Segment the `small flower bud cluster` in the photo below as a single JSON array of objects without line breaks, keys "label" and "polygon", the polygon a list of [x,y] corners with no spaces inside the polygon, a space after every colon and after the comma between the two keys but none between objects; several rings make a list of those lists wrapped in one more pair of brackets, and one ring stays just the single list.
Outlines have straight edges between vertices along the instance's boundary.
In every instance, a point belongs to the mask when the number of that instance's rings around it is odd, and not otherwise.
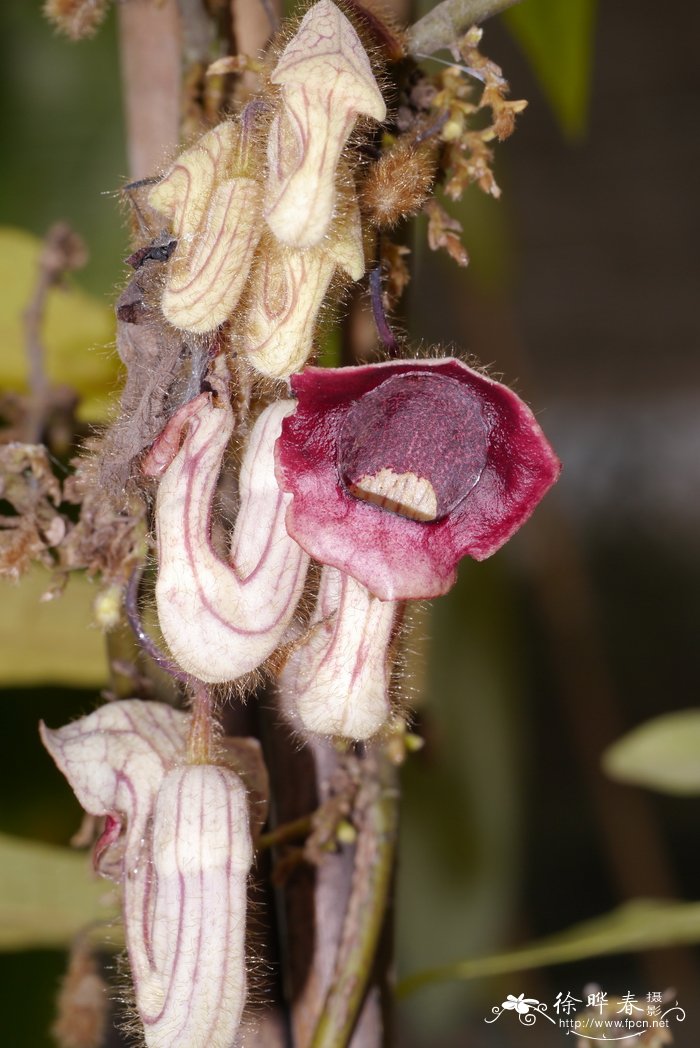
[{"label": "small flower bud cluster", "polygon": [[318,314],[336,272],[356,282],[365,271],[360,214],[351,177],[339,181],[338,172],[343,151],[359,117],[382,121],[387,111],[364,48],[353,26],[331,0],[319,0],[306,14],[269,77],[275,112],[266,130],[264,160],[254,127],[255,111],[247,110],[238,122],[225,121],[185,152],[149,194],[148,204],[166,220],[178,244],[170,260],[161,304],[164,316],[175,327],[198,335],[212,332],[228,320],[233,351],[244,355],[258,374],[283,379],[302,368],[311,353]]}]

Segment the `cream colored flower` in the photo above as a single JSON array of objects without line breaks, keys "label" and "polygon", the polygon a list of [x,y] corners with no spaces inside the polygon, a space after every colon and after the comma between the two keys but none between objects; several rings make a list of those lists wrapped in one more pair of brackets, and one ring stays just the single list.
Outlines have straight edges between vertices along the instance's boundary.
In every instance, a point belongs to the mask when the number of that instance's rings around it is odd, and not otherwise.
[{"label": "cream colored flower", "polygon": [[271,236],[266,239],[251,280],[250,303],[244,323],[244,333],[240,338],[241,348],[257,371],[272,378],[286,378],[303,367],[312,351],[318,315],[336,269],[341,269],[353,280],[359,280],[365,271],[359,210],[355,202],[353,207],[335,223],[325,241],[317,247],[302,250],[286,247]]},{"label": "cream colored flower", "polygon": [[306,13],[297,32],[284,51],[271,77],[272,82],[281,86],[281,106],[272,123],[268,141],[268,176],[265,194],[265,217],[275,237],[290,248],[307,248],[318,245],[326,234],[332,221],[336,200],[336,171],[341,154],[359,116],[363,115],[382,122],[386,114],[386,107],[373,74],[368,57],[354,28],[332,0],[319,0]]},{"label": "cream colored flower", "polygon": [[291,723],[307,732],[359,740],[370,738],[382,727],[390,714],[389,683],[391,667],[388,651],[399,605],[374,598],[362,584],[334,568],[324,566],[317,600],[308,635],[293,652],[280,675],[279,686],[283,708]]},{"label": "cream colored flower", "polygon": [[[227,560],[218,556],[212,547],[210,533],[211,507],[223,457],[233,430],[233,414],[226,394],[219,398],[221,406],[216,407],[211,394],[202,394],[177,412],[155,446],[144,468],[162,470],[185,429],[182,446],[166,469],[159,484],[156,507],[159,565],[155,596],[160,627],[172,654],[183,669],[205,682],[228,682],[258,667],[277,648],[290,623],[303,589],[309,557],[286,532],[285,513],[290,498],[279,490],[274,474],[274,446],[284,417],[293,409],[293,401],[279,401],[266,408],[252,429],[241,468],[239,484],[240,506]],[[165,447],[165,460],[159,453]]]},{"label": "cream colored flower", "polygon": [[165,318],[176,327],[195,333],[206,333],[214,330],[232,314],[243,291],[261,232],[261,185],[241,171],[241,132],[232,122],[224,122],[203,136],[196,145],[181,155],[165,177],[151,191],[148,198],[150,206],[170,220],[171,231],[179,243],[170,260],[161,305]]},{"label": "cream colored flower", "polygon": [[90,814],[106,817],[104,833],[94,848],[97,870],[121,884],[126,941],[138,1012],[142,1021],[147,1048],[229,1048],[234,1042],[246,996],[245,936],[247,880],[253,856],[246,791],[239,777],[229,768],[210,764],[184,765],[189,716],[164,704],[134,700],[109,703],[88,716],[55,731],[41,726],[42,740],[83,806]]}]

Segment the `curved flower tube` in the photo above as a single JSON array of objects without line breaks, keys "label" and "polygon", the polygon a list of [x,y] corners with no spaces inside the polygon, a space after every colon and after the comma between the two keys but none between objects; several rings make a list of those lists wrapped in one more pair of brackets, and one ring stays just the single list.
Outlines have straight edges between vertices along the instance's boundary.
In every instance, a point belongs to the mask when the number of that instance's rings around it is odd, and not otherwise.
[{"label": "curved flower tube", "polygon": [[323,567],[316,606],[310,622],[308,635],[292,653],[279,678],[279,691],[285,713],[293,725],[312,733],[361,740],[370,738],[382,727],[390,713],[389,690],[390,662],[388,652],[398,609],[397,603],[382,601],[372,596],[366,588],[347,575],[333,568]]},{"label": "curved flower tube", "polygon": [[292,401],[278,401],[264,410],[252,429],[240,472],[240,507],[232,538],[229,563],[219,558],[212,548],[210,537],[211,508],[223,456],[233,429],[233,415],[227,396],[220,397],[221,408],[214,405],[212,394],[202,394],[177,412],[152,450],[144,466],[146,472],[160,472],[183,429],[187,429],[180,449],[164,472],[158,488],[156,510],[159,568],[155,594],[161,631],[175,659],[183,669],[207,683],[230,681],[258,667],[278,646],[291,621],[302,592],[310,558],[286,532],[285,511],[290,498],[279,490],[274,473],[274,446],[284,417],[293,409]]},{"label": "curved flower tube", "polygon": [[247,879],[253,857],[245,788],[238,776],[228,768],[212,765],[183,765],[189,717],[163,704],[128,699],[103,706],[92,714],[53,732],[41,724],[42,740],[88,813],[107,817],[105,831],[94,849],[98,871],[122,884],[126,939],[138,1010],[143,1024],[147,1048],[230,1048],[238,1028],[246,994],[245,931]]},{"label": "curved flower tube", "polygon": [[271,77],[271,82],[282,87],[282,105],[271,125],[268,142],[268,178],[265,193],[265,218],[275,237],[290,248],[310,248],[320,243],[330,226],[336,199],[336,170],[342,151],[358,117],[364,115],[381,122],[386,116],[386,107],[372,72],[368,57],[352,25],[332,0],[320,0],[306,12],[297,32],[285,49]]},{"label": "curved flower tube", "polygon": [[529,408],[512,391],[452,358],[440,360],[412,360],[338,369],[308,368],[290,381],[297,399],[296,411],[285,419],[277,446],[277,470],[280,487],[292,496],[286,519],[288,532],[313,558],[348,573],[383,601],[437,597],[454,585],[457,562],[467,554],[480,561],[497,551],[526,520],[558,476],[561,466]]}]

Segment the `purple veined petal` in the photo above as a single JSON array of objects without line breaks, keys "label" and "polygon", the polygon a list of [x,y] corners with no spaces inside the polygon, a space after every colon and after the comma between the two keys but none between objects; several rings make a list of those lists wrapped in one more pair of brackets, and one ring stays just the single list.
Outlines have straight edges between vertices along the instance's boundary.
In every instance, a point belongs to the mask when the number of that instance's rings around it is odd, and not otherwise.
[{"label": "purple veined petal", "polygon": [[338,369],[307,368],[290,380],[298,400],[295,412],[285,419],[276,452],[279,485],[293,497],[287,515],[287,531],[316,559],[348,573],[383,600],[422,599],[444,594],[454,584],[458,560],[467,555],[480,560],[492,555],[526,521],[559,474],[559,462],[529,408],[510,389],[451,358],[440,360],[410,360]]},{"label": "purple veined petal", "polygon": [[361,41],[350,22],[331,0],[319,0],[306,13],[297,32],[285,49],[271,77],[272,82],[282,87],[282,105],[272,123],[268,140],[268,179],[265,194],[265,218],[274,235],[290,248],[310,248],[320,243],[331,224],[336,198],[336,170],[342,151],[358,117],[363,114],[379,121],[385,120],[386,108]]},{"label": "purple veined petal", "polygon": [[[49,729],[41,722],[40,732],[43,743],[68,781],[81,805],[89,814],[110,816],[113,820],[100,840],[100,851],[96,858],[99,871],[114,879],[120,879],[138,863],[155,797],[168,770],[184,754],[188,715],[164,704],[137,700],[124,700],[105,705],[89,715],[56,730]],[[122,862],[113,863],[121,820],[118,815],[126,819],[126,835]]]},{"label": "purple veined petal", "polygon": [[331,231],[323,243],[314,248],[303,250],[287,248],[271,236],[266,241],[251,279],[248,295],[249,306],[241,335],[233,333],[234,344],[239,345],[256,371],[273,378],[285,378],[303,367],[312,351],[317,318],[332,278],[338,268],[344,270],[352,280],[359,280],[365,271],[359,208],[354,201],[351,210],[332,226]]},{"label": "purple veined petal", "polygon": [[230,403],[224,396],[222,407],[215,407],[209,395],[202,395],[194,412],[189,405],[183,411],[188,426],[181,449],[163,474],[158,490],[156,510],[159,562],[156,598],[159,622],[167,644],[184,670],[209,683],[232,680],[256,668],[276,649],[288,627],[302,593],[309,557],[288,534],[284,522],[289,497],[279,490],[274,473],[274,446],[284,417],[294,408],[291,401],[278,401],[264,410],[252,430],[240,472],[240,507],[232,538],[229,563],[218,558],[210,543],[211,508],[222,460],[234,426]]},{"label": "purple veined petal", "polygon": [[382,727],[390,714],[389,685],[390,668],[388,651],[399,605],[377,599],[351,577],[329,567],[323,567],[317,601],[306,637],[292,653],[279,678],[279,687],[283,708],[291,723],[305,732],[361,740],[370,738]]},{"label": "purple veined petal", "polygon": [[236,169],[241,136],[240,127],[226,120],[210,131],[180,156],[167,174],[149,193],[149,204],[168,219],[178,243],[168,265],[161,305],[165,318],[176,327],[196,334],[214,331],[234,311],[244,287],[261,233],[262,186]]},{"label": "purple veined petal", "polygon": [[154,811],[150,863],[125,885],[125,913],[127,940],[139,1014],[143,1023],[147,1048],[232,1048],[246,997],[245,939],[247,880],[253,856],[245,789],[239,777],[228,768],[210,765],[193,765],[174,769],[167,774],[158,794]]}]

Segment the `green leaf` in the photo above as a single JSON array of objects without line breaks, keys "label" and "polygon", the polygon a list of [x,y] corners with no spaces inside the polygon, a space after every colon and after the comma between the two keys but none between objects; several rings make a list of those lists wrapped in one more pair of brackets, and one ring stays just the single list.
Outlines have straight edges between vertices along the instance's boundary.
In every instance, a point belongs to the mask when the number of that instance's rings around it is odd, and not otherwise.
[{"label": "green leaf", "polygon": [[610,778],[676,795],[700,795],[700,710],[688,709],[663,715],[640,726],[613,744],[603,756],[603,768]]},{"label": "green leaf", "polygon": [[461,961],[434,969],[418,972],[399,982],[397,993],[404,997],[427,985],[454,980],[469,980],[512,972],[518,972],[602,955],[659,948],[700,941],[700,904],[639,899],[626,904],[606,915],[576,925],[565,931],[530,945],[505,953]]},{"label": "green leaf", "polygon": [[75,935],[91,923],[111,920],[115,914],[114,893],[108,883],[92,873],[88,856],[67,849],[0,834],[0,949],[6,951],[14,950],[65,947]]},{"label": "green leaf", "polygon": [[578,139],[585,133],[591,84],[594,34],[597,0],[525,0],[502,15],[508,28],[525,53],[544,92],[566,136],[571,139]]},{"label": "green leaf", "polygon": [[[114,349],[115,323],[113,311],[110,306],[81,290],[70,278],[66,278],[65,285],[49,290],[42,332],[46,353],[46,371],[52,383],[70,386],[81,395],[78,417],[87,421],[101,421],[107,418],[117,384],[118,364]],[[0,227],[0,337],[2,348],[0,356],[0,387],[23,393],[27,388],[27,371],[25,341],[22,315],[30,301],[36,284],[41,241],[31,234],[20,230]]]},{"label": "green leaf", "polygon": [[48,602],[41,599],[49,587],[51,576],[45,568],[35,567],[26,573],[18,583],[0,580],[0,635],[4,639],[0,649],[0,680],[3,685],[65,684],[86,687],[102,686],[106,683],[107,665],[104,636],[93,624],[92,605],[98,587],[82,574],[73,573],[62,595]]}]

